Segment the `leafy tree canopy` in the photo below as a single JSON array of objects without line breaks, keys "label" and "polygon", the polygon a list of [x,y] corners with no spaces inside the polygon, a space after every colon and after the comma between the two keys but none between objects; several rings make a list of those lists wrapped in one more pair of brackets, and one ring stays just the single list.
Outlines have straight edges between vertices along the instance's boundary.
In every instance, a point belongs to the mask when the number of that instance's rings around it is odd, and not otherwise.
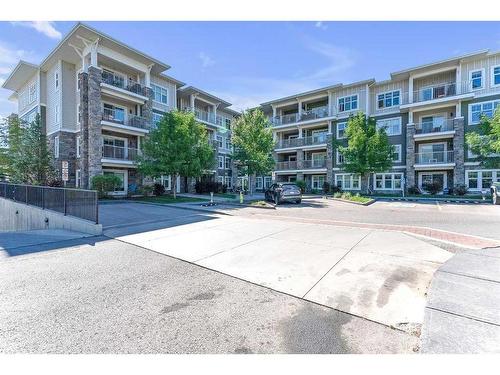
[{"label": "leafy tree canopy", "polygon": [[478,162],[487,168],[500,168],[500,106],[498,106],[492,119],[486,116],[482,116],[481,121],[478,127],[478,131],[472,132],[466,134],[466,143],[470,151],[477,156]]}]

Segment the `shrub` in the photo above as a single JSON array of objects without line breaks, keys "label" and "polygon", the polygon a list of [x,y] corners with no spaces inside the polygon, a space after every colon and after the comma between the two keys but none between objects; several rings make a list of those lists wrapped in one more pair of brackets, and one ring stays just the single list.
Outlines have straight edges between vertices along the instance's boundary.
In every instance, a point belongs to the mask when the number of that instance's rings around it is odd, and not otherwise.
[{"label": "shrub", "polygon": [[299,188],[300,189],[302,194],[305,193],[306,187],[306,182],[303,180],[297,180],[295,183]]},{"label": "shrub", "polygon": [[64,182],[62,180],[55,178],[57,179],[52,179],[48,180],[47,185],[47,186],[54,187],[62,187],[64,186]]},{"label": "shrub", "polygon": [[143,195],[148,196],[153,192],[153,186],[151,185],[143,185],[140,190],[141,191]]},{"label": "shrub", "polygon": [[331,189],[332,193],[342,193],[342,191],[341,187],[334,185],[330,187],[332,188]]},{"label": "shrub", "polygon": [[326,181],[325,181],[322,186],[322,190],[325,195],[329,193],[331,189],[331,184]]},{"label": "shrub", "polygon": [[468,189],[466,185],[457,185],[459,186],[455,186],[453,192],[454,190],[454,194],[461,196],[462,196],[466,194]]},{"label": "shrub", "polygon": [[420,189],[416,186],[411,186],[409,187],[408,188],[408,193],[413,195],[417,195],[421,194],[421,193]]},{"label": "shrub", "polygon": [[197,194],[204,194],[212,192],[217,193],[223,193],[227,192],[227,185],[223,184],[222,183],[209,180],[200,180],[195,183],[195,190]]},{"label": "shrub", "polygon": [[432,195],[434,195],[441,191],[442,190],[442,186],[440,182],[436,181],[431,182],[433,183],[427,183],[423,185],[423,188]]},{"label": "shrub", "polygon": [[165,193],[165,189],[164,185],[159,183],[155,183],[153,187],[153,194],[156,196],[160,196],[164,194]]},{"label": "shrub", "polygon": [[98,175],[93,177],[91,183],[93,189],[98,191],[99,198],[105,197],[110,193],[108,192],[114,191],[117,186],[120,185],[121,181],[119,177],[114,175]]}]

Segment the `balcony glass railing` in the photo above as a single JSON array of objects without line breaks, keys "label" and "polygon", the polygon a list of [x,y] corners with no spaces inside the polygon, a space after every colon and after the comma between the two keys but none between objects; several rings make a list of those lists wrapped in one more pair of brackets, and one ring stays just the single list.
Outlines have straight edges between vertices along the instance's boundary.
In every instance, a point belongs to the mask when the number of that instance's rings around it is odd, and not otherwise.
[{"label": "balcony glass railing", "polygon": [[143,86],[136,82],[131,80],[127,80],[122,76],[111,73],[112,72],[102,71],[102,82],[134,93],[140,95],[144,95],[143,90]]},{"label": "balcony glass railing", "polygon": [[327,168],[326,167],[326,159],[324,158],[320,158],[322,159],[303,160],[302,164],[304,169]]},{"label": "balcony glass railing", "polygon": [[102,119],[105,121],[137,128],[149,130],[151,126],[150,122],[147,118],[136,115],[129,114],[125,117],[125,112],[123,109],[113,108],[106,108],[106,106],[103,110],[103,114]]},{"label": "balcony glass railing", "polygon": [[436,164],[440,164],[453,163],[454,157],[453,158],[454,153],[452,149],[451,151],[422,152],[415,154],[416,158],[415,163],[418,164],[431,165]]},{"label": "balcony glass railing", "polygon": [[285,139],[277,142],[276,147],[279,148],[291,148],[304,146],[315,145],[323,144],[327,142],[327,133],[322,133],[320,134],[314,134],[316,135],[301,138],[297,138]]},{"label": "balcony glass railing", "polygon": [[298,122],[307,121],[316,119],[328,117],[329,113],[328,106],[321,106],[323,107],[318,107],[310,110],[304,111],[300,114],[296,113],[288,114],[269,118],[273,125],[283,125],[290,124]]},{"label": "balcony glass railing", "polygon": [[281,162],[277,162],[276,165],[276,169],[279,170],[292,170],[297,169],[297,162],[295,161],[283,161]]},{"label": "balcony glass railing", "polygon": [[140,150],[135,148],[123,147],[111,145],[103,145],[102,154],[102,158],[121,160],[134,161],[140,153]]},{"label": "balcony glass railing", "polygon": [[434,119],[433,121],[426,121],[415,124],[415,134],[428,134],[444,132],[450,131],[454,130],[454,126],[453,119],[442,119],[438,120]]}]

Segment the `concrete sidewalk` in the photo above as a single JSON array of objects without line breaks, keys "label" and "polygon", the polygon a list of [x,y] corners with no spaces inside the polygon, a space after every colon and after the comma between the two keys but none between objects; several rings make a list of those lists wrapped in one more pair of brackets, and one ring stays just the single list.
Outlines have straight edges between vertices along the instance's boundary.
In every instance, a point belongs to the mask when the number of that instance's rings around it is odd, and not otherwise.
[{"label": "concrete sidewalk", "polygon": [[436,272],[428,293],[428,303],[425,310],[425,317],[422,335],[422,353],[500,353],[500,248],[493,248],[459,253],[448,261]]}]

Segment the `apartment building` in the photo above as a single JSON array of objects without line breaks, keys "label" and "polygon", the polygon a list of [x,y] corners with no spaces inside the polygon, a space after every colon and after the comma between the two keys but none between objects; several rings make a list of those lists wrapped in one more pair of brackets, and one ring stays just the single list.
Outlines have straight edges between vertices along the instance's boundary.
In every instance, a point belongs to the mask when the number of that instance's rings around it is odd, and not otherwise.
[{"label": "apartment building", "polygon": [[[486,50],[392,73],[389,80],[378,82],[372,79],[346,85],[339,84],[275,100],[261,104],[262,111],[270,117],[276,142],[274,153],[276,162],[275,175],[277,181],[305,180],[309,190],[320,190],[325,181],[340,187],[345,190],[399,193],[405,187],[417,186],[422,189],[426,183],[438,181],[445,191],[459,185],[466,185],[471,193],[488,189],[492,181],[500,181],[500,170],[488,170],[481,168],[471,153],[466,150],[465,133],[476,130],[482,113],[490,117],[500,102],[500,53]],[[343,156],[332,145],[332,139],[341,144],[346,144],[345,130],[349,116],[361,111],[376,119],[377,126],[385,128],[395,149],[393,167],[384,173],[377,173],[363,179],[359,176],[347,173],[343,169]]]},{"label": "apartment building", "polygon": [[[88,26],[79,23],[70,31],[53,51],[38,66],[21,60],[2,86],[14,92],[10,98],[18,102],[18,116],[23,120],[32,121],[38,113],[50,142],[57,168],[60,172],[64,163],[69,165],[67,186],[89,188],[93,175],[112,174],[118,176],[122,182],[114,193],[120,195],[134,192],[141,184],[153,182],[138,174],[135,159],[140,151],[140,145],[151,129],[167,112],[188,101],[197,118],[213,133],[214,139],[218,140],[218,134],[225,134],[223,139],[229,138],[230,123],[237,112],[229,109],[230,103],[191,87],[180,90],[186,84],[165,74],[170,66],[116,40]],[[232,184],[232,165],[229,142],[224,140],[221,147],[217,147],[223,157],[224,171],[217,174],[224,177],[224,183]],[[172,182],[168,175],[160,178],[167,190],[188,191],[194,184],[181,177]],[[205,112],[207,105],[213,105],[214,111]]]}]

